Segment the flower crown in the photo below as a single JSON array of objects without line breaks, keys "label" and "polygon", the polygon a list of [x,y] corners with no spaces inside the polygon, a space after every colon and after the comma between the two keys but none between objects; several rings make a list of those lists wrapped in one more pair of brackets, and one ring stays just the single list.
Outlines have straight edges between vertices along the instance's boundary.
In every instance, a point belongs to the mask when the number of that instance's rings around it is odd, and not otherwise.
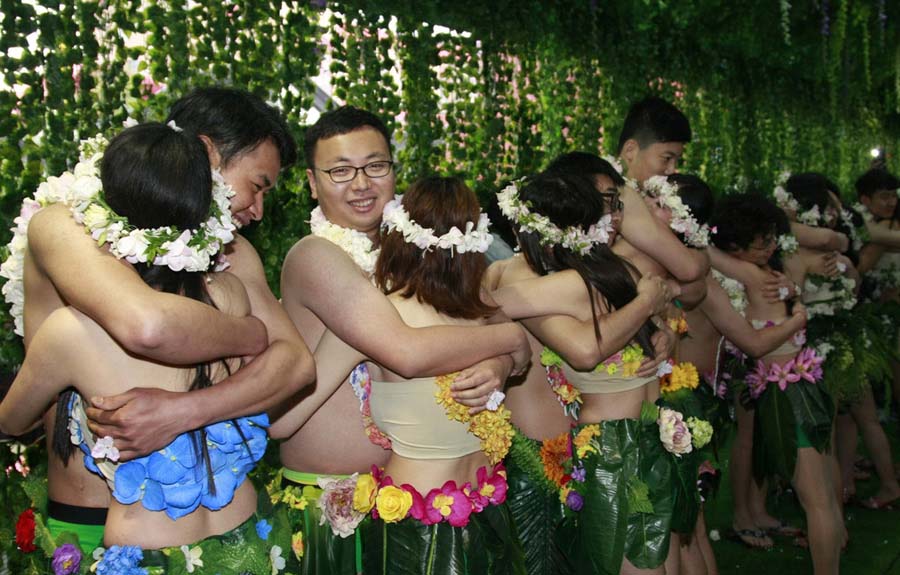
[{"label": "flower crown", "polygon": [[41,209],[51,204],[62,203],[69,206],[76,221],[82,224],[99,244],[108,243],[110,253],[131,263],[151,263],[155,265],[165,265],[176,271],[206,271],[216,255],[232,238],[236,227],[231,218],[229,199],[236,192],[224,182],[218,170],[213,171],[213,198],[208,219],[195,230],[181,230],[170,227],[143,229],[132,227],[125,218],[114,213],[102,199],[102,184],[99,174],[99,165],[108,142],[102,135],[81,141],[79,161],[71,172],[67,171],[58,177],[52,176],[40,184],[33,197],[24,200],[18,217],[14,220],[13,237],[8,246],[10,254],[0,267],[0,276],[7,278],[2,290],[15,322],[15,334],[23,335],[24,288],[23,281],[24,254],[27,246],[27,230],[31,217]]},{"label": "flower crown", "polygon": [[601,158],[611,165],[620,176],[624,179],[627,186],[637,189],[638,187],[637,182],[633,179],[625,176],[623,167],[621,160],[611,155],[607,154]]},{"label": "flower crown", "polygon": [[563,230],[551,222],[549,218],[539,214],[532,213],[529,209],[529,202],[522,202],[518,195],[518,191],[515,183],[511,183],[497,194],[499,208],[504,216],[514,223],[519,224],[519,232],[531,232],[539,235],[541,245],[559,245],[583,255],[587,254],[595,244],[609,244],[610,233],[614,231],[611,215],[607,214],[585,231],[575,226],[570,226]]},{"label": "flower crown", "polygon": [[787,171],[782,171],[776,179],[776,186],[773,192],[773,195],[776,205],[784,211],[795,214],[798,222],[813,227],[818,227],[822,221],[822,215],[818,207],[814,205],[811,209],[803,212],[799,212],[800,207],[798,201],[788,192],[784,186],[791,176],[791,172]]},{"label": "flower crown", "polygon": [[678,193],[678,186],[669,182],[666,176],[654,176],[643,183],[643,192],[656,200],[659,206],[668,209],[671,213],[670,228],[674,231],[683,235],[687,244],[696,248],[703,248],[708,247],[711,233],[715,233],[715,229],[711,229],[707,224],[700,224],[692,214],[690,210],[682,201]]},{"label": "flower crown", "polygon": [[397,195],[385,205],[382,218],[382,227],[390,231],[399,231],[407,243],[413,243],[422,250],[431,251],[434,247],[450,250],[451,254],[455,251],[459,253],[475,252],[484,253],[493,241],[493,237],[488,230],[490,220],[486,214],[481,213],[477,225],[470,221],[466,222],[465,232],[454,226],[446,233],[438,237],[431,228],[424,228],[409,217],[408,213],[402,205],[402,195]]}]

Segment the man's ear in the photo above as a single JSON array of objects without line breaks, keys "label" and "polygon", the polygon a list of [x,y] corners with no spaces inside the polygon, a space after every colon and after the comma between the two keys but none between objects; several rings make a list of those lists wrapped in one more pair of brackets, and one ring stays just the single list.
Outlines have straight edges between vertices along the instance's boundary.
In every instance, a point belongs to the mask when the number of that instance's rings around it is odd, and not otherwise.
[{"label": "man's ear", "polygon": [[313,170],[308,168],[306,170],[306,175],[311,191],[311,195],[312,199],[318,200],[317,188],[317,184],[315,179]]},{"label": "man's ear", "polygon": [[633,139],[628,139],[624,144],[620,156],[626,164],[626,167],[630,167],[635,160],[638,152],[640,151],[640,147],[637,141]]},{"label": "man's ear", "polygon": [[199,135],[198,137],[203,143],[206,149],[209,159],[211,169],[217,169],[221,167],[221,157],[216,146],[208,136],[204,135]]}]

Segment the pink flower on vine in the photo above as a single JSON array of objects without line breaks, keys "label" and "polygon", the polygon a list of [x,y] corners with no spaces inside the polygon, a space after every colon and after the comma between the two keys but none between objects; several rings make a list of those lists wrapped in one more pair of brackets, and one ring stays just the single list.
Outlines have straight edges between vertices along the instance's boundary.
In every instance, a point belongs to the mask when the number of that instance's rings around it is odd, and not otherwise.
[{"label": "pink flower on vine", "polygon": [[786,390],[789,383],[794,383],[800,380],[800,376],[794,373],[794,368],[795,362],[793,359],[782,365],[774,362],[770,367],[768,375],[766,379],[770,382],[776,383],[782,391]]}]

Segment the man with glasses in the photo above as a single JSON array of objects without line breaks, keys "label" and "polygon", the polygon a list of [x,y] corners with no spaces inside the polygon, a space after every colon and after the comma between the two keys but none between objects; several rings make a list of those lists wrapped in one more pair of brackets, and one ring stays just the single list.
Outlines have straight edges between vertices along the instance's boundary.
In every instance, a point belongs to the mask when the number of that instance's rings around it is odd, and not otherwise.
[{"label": "man with glasses", "polygon": [[[306,133],[304,149],[312,198],[319,204],[310,217],[312,234],[299,241],[286,257],[282,272],[283,305],[311,349],[315,349],[328,330],[385,367],[405,377],[437,375],[463,370],[455,385],[457,400],[470,406],[483,407],[490,393],[502,385],[513,365],[508,355],[514,344],[497,337],[496,326],[412,328],[404,323],[390,301],[369,280],[377,255],[382,209],[394,197],[395,179],[388,130],[378,117],[366,111],[347,106],[325,113]],[[375,442],[379,432],[364,422],[367,373],[359,367],[333,395],[315,388],[269,429],[273,437],[286,437],[280,448],[286,502],[300,489],[309,503],[291,517],[292,524],[302,530],[305,547],[300,572],[352,574],[361,572],[361,544],[357,537],[339,537],[327,523],[319,527],[321,511],[314,501],[322,494],[315,486],[387,463],[390,451]],[[481,360],[476,368],[464,369]]]}]

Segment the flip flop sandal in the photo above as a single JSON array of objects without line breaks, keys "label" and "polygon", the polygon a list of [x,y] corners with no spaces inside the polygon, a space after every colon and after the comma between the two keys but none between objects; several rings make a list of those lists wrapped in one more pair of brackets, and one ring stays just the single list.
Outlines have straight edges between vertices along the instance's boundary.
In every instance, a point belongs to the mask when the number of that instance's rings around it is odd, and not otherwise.
[{"label": "flip flop sandal", "polygon": [[[726,538],[734,542],[739,543],[750,549],[767,551],[775,545],[768,536],[765,531],[758,529],[739,529],[730,528],[726,533]],[[755,545],[749,541],[749,538],[764,540],[769,539],[770,545]]]}]

